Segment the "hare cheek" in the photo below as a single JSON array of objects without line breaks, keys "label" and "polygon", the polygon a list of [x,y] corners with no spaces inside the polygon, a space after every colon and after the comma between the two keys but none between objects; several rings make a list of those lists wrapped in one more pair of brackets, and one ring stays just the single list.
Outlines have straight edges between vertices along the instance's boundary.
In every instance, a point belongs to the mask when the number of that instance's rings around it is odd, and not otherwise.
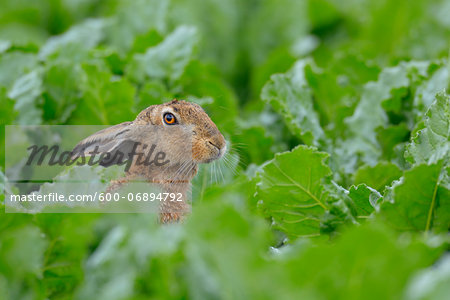
[{"label": "hare cheek", "polygon": [[200,163],[208,163],[220,157],[221,156],[221,152],[218,148],[214,146],[209,144],[208,142],[204,142],[198,141],[193,144],[192,149],[192,156],[194,161]]},{"label": "hare cheek", "polygon": [[197,142],[192,145],[192,157],[193,161],[201,163],[203,163],[205,159],[204,157],[205,155],[205,151],[204,146],[200,143]]}]

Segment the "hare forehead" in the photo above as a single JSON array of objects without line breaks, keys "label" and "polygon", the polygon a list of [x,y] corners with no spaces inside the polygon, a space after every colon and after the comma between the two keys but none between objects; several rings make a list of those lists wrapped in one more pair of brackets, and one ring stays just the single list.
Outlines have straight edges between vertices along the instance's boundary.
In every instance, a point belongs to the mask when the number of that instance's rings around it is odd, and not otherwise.
[{"label": "hare forehead", "polygon": [[198,135],[203,136],[213,136],[219,133],[219,131],[214,123],[210,118],[207,113],[202,110],[187,108],[186,110],[180,109],[178,113],[181,118],[183,123],[187,125],[193,125],[195,130]]}]

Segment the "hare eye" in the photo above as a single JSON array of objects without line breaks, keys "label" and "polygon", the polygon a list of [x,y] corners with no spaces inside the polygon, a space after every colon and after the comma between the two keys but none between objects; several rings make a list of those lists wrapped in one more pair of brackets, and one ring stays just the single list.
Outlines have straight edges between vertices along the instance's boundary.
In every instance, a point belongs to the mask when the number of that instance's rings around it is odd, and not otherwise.
[{"label": "hare eye", "polygon": [[168,125],[172,125],[176,124],[176,120],[175,116],[171,113],[165,113],[163,117],[164,122]]}]

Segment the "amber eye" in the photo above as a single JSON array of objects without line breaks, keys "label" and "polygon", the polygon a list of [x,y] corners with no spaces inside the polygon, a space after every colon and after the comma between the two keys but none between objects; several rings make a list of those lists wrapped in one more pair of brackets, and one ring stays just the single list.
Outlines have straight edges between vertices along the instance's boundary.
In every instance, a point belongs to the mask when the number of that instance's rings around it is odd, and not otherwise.
[{"label": "amber eye", "polygon": [[173,125],[176,124],[176,120],[175,116],[171,113],[165,113],[163,117],[165,123],[169,125]]}]

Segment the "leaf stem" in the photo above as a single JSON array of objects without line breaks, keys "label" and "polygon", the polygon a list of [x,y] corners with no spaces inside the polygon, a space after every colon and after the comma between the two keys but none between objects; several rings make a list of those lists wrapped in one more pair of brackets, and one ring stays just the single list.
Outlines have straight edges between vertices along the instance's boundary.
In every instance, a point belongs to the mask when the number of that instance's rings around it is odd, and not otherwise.
[{"label": "leaf stem", "polygon": [[428,213],[426,226],[425,231],[426,232],[428,232],[430,230],[431,222],[432,217],[435,204],[436,201],[437,191],[439,180],[437,180],[435,185],[433,193],[432,200]]}]

